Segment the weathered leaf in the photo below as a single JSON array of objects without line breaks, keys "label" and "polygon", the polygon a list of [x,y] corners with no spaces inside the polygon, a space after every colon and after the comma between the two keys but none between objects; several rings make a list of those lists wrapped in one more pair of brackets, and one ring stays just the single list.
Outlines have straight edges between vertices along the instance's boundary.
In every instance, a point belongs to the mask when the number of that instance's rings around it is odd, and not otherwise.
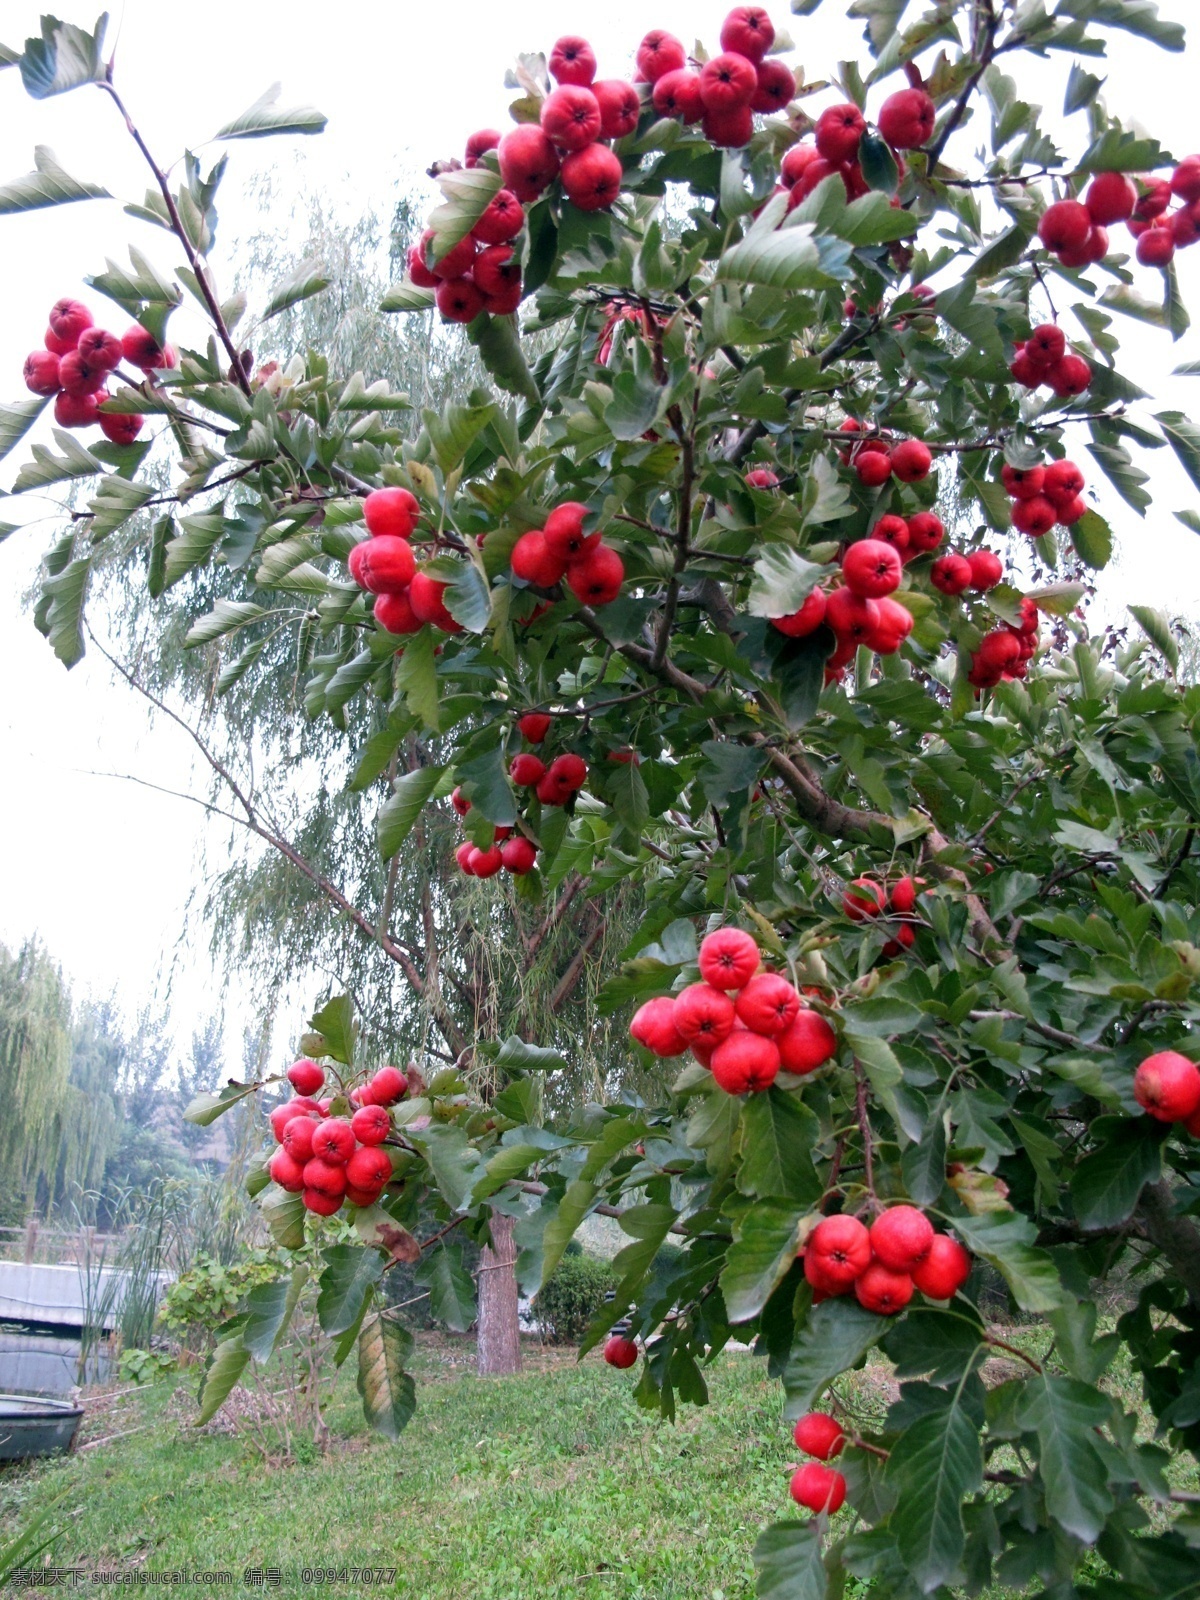
[{"label": "weathered leaf", "polygon": [[391,1312],[372,1313],[366,1320],[359,1335],[357,1385],[368,1424],[390,1439],[397,1439],[415,1412],[416,1392],[414,1378],[404,1369],[413,1349],[413,1337]]},{"label": "weathered leaf", "polygon": [[51,148],[39,144],[34,151],[35,170],[22,177],[0,187],[0,215],[8,214],[96,198],[110,198],[109,192],[100,186],[74,179],[59,165]]}]

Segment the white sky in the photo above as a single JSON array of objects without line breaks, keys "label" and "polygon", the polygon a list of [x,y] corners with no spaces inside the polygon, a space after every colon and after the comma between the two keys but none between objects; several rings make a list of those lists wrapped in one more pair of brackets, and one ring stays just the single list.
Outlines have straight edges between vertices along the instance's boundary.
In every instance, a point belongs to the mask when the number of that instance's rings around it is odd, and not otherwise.
[{"label": "white sky", "polygon": [[[636,43],[649,25],[669,27],[689,45],[698,30],[714,50],[724,5],[662,0],[650,8],[524,0],[516,7],[464,0],[452,7],[360,0],[341,15],[323,0],[206,0],[202,17],[176,0],[115,0],[109,46],[118,29],[117,84],[159,161],[172,162],[282,79],[284,104],[316,104],[330,119],[321,138],[235,143],[219,207],[223,250],[260,223],[246,195],[250,178],[274,166],[335,197],[350,216],[371,205],[386,216],[392,198],[436,157],[459,154],[466,135],[478,126],[506,126],[504,70],[518,50],[544,49],[566,30],[586,33],[596,50],[602,76],[629,76]],[[202,843],[218,852],[224,837],[195,807],[100,773],[131,774],[173,789],[203,791],[186,737],[172,726],[148,727],[142,703],[93,655],[68,675],[35,630],[21,601],[55,525],[44,519],[0,545],[0,745],[4,779],[0,789],[0,940],[11,945],[37,931],[78,989],[117,994],[129,1012],[162,988],[174,963],[173,1014],[181,1041],[218,1006],[224,1010],[235,1062],[246,996],[215,987],[202,928],[181,954],[176,946]],[[40,341],[48,306],[136,242],[165,268],[179,255],[164,234],[124,216],[116,203],[94,202],[0,219],[3,302],[0,341],[0,399],[22,398],[21,361]],[[72,175],[101,183],[122,200],[141,200],[149,176],[110,104],[95,90],[34,103],[10,69],[0,73],[0,182],[30,170],[34,144],[48,144]],[[1109,618],[1130,601],[1192,614],[1200,584],[1200,542],[1170,515],[1200,500],[1166,450],[1145,458],[1158,506],[1143,523],[1103,488],[1101,504],[1117,531],[1121,557],[1102,580],[1101,611]],[[1110,59],[1083,63],[1109,79],[1105,98],[1122,115],[1137,109],[1149,130],[1179,157],[1196,147],[1195,48],[1173,57],[1124,34],[1112,34]],[[1175,346],[1160,332],[1120,318],[1123,372],[1170,406],[1189,412],[1200,380],[1170,380],[1173,365],[1200,356],[1195,330]],[[779,2],[770,7],[778,23],[789,27],[810,80],[850,55],[863,59],[860,25],[845,18],[845,0],[829,0],[813,19],[789,18]],[[1058,126],[1069,57],[1038,68],[1025,98],[1044,93],[1050,127]],[[0,39],[14,47],[37,28],[40,6],[7,0],[0,8]],[[1200,324],[1200,250],[1178,256],[1185,297]],[[48,502],[0,502],[0,521],[47,516]],[[99,319],[120,330],[123,314],[86,290]],[[1163,16],[1185,21],[1188,0],[1162,0]],[[1081,150],[1085,118],[1075,117],[1066,148]],[[1140,290],[1156,295],[1159,275],[1138,268]],[[233,275],[220,249],[214,260],[227,292]],[[96,5],[64,14],[90,26]],[[0,470],[0,481],[10,482],[20,450]]]}]

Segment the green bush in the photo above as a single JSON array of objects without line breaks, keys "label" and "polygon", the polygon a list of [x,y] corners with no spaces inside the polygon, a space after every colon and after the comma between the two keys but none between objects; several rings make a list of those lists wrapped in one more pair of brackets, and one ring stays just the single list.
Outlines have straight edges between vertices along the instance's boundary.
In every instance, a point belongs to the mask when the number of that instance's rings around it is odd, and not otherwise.
[{"label": "green bush", "polygon": [[616,1288],[616,1278],[608,1262],[581,1251],[567,1253],[533,1303],[534,1311],[546,1338],[557,1344],[580,1343],[592,1317],[603,1304],[606,1293]]}]

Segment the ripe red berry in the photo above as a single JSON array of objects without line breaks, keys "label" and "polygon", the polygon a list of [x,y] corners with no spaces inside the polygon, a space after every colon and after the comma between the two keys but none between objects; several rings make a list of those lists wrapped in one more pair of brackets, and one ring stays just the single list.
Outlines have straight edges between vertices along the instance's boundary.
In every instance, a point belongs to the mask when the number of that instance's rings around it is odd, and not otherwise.
[{"label": "ripe red berry", "polygon": [[795,74],[785,63],[777,59],[762,61],[756,68],[756,90],[750,102],[751,111],[766,115],[785,109],[796,96],[797,88]]},{"label": "ripe red berry", "polygon": [[797,1504],[816,1513],[832,1515],[838,1511],[844,1503],[846,1494],[846,1480],[839,1471],[812,1462],[801,1466],[791,1477],[789,1492]]},{"label": "ripe red berry", "polygon": [[143,417],[139,414],[111,414],[100,411],[97,417],[101,430],[111,442],[123,445],[132,444],[140,433],[143,425]]},{"label": "ripe red berry", "polygon": [[896,1271],[876,1261],[871,1263],[856,1280],[854,1286],[856,1296],[865,1309],[884,1315],[895,1315],[907,1305],[914,1291],[913,1280],[908,1273]]},{"label": "ripe red berry", "polygon": [[911,875],[904,875],[892,887],[889,894],[889,909],[900,915],[910,915],[915,909],[917,894],[917,882]]},{"label": "ripe red berry", "polygon": [[804,1255],[806,1277],[813,1283],[810,1269],[832,1287],[827,1292],[842,1293],[867,1269],[871,1259],[870,1237],[867,1229],[857,1218],[840,1214],[822,1219],[807,1239]]},{"label": "ripe red berry", "polygon": [[912,1269],[911,1275],[916,1288],[930,1299],[950,1300],[968,1279],[971,1269],[970,1256],[958,1241],[945,1234],[936,1234],[925,1258]]},{"label": "ripe red berry", "polygon": [[516,196],[506,189],[501,189],[492,199],[472,230],[473,237],[484,245],[496,245],[506,243],[516,236],[524,225],[525,217],[524,210]]},{"label": "ripe red berry", "polygon": [[1176,244],[1172,228],[1168,225],[1164,227],[1152,226],[1137,239],[1136,256],[1140,264],[1160,268],[1167,266],[1172,261],[1176,248]]},{"label": "ripe red berry", "polygon": [[701,82],[700,75],[683,67],[664,74],[653,86],[652,101],[655,111],[662,117],[677,117],[687,124],[695,123],[702,117],[704,108],[701,96]]},{"label": "ripe red berry", "polygon": [[1028,388],[1037,388],[1048,379],[1045,370],[1029,357],[1021,347],[1010,367],[1010,372],[1015,381]]},{"label": "ripe red berry", "polygon": [[586,40],[577,36],[564,36],[554,43],[549,57],[548,68],[557,83],[587,86],[591,85],[595,76],[596,62],[592,48]]},{"label": "ripe red berry", "polygon": [[792,984],[780,974],[767,972],[752,976],[737,996],[735,1007],[736,1014],[749,1030],[757,1034],[773,1037],[785,1031],[795,1019],[800,1007],[800,996]]},{"label": "ripe red berry", "polygon": [[874,601],[879,611],[879,622],[866,641],[867,647],[878,654],[889,655],[895,653],[913,629],[915,619],[908,609],[887,595]]},{"label": "ripe red berry", "polygon": [[835,1054],[837,1045],[836,1035],[827,1020],[811,1009],[801,1007],[789,1027],[774,1038],[780,1053],[782,1068],[792,1074],[803,1075],[816,1070]]},{"label": "ripe red berry", "polygon": [[875,538],[868,538],[851,545],[842,562],[842,574],[847,587],[856,595],[872,599],[894,592],[901,580],[902,565],[899,554],[893,546]]},{"label": "ripe red berry", "polygon": [[815,131],[816,146],[821,156],[835,165],[851,160],[857,153],[862,136],[866,129],[866,123],[862,113],[855,104],[848,102],[825,109],[817,121]]},{"label": "ripe red berry", "polygon": [[353,1152],[346,1164],[346,1177],[348,1187],[362,1191],[378,1190],[390,1179],[392,1171],[390,1158],[384,1150],[368,1145],[364,1145]]},{"label": "ripe red berry", "polygon": [[854,879],[844,893],[842,901],[844,914],[853,921],[861,921],[879,916],[886,907],[886,895],[881,886],[868,876]]},{"label": "ripe red berry", "polygon": [[377,1146],[382,1144],[391,1131],[391,1122],[386,1109],[381,1105],[372,1103],[361,1106],[351,1118],[351,1128],[357,1140],[364,1146]]},{"label": "ripe red berry", "polygon": [[1186,157],[1176,166],[1169,182],[1170,189],[1173,194],[1190,203],[1200,199],[1200,155],[1193,154]]},{"label": "ripe red berry", "polygon": [[735,928],[722,928],[706,936],[699,946],[698,963],[702,979],[714,988],[727,991],[744,989],[756,973],[760,963],[759,946],[750,934]]},{"label": "ripe red berry", "polygon": [[689,1045],[702,1044],[719,1045],[733,1033],[736,1014],[734,1004],[725,993],[705,983],[696,983],[687,987],[676,997],[674,1015],[676,1029]]},{"label": "ripe red berry", "polygon": [[588,770],[586,762],[579,756],[571,751],[554,758],[547,771],[547,778],[553,785],[570,793],[576,792],[582,788],[587,780]]},{"label": "ripe red berry", "polygon": [[632,1340],[620,1335],[611,1335],[605,1343],[603,1357],[606,1363],[619,1369],[628,1369],[637,1363],[639,1354],[637,1344]]},{"label": "ripe red berry", "polygon": [[1162,1122],[1182,1121],[1190,1118],[1200,1107],[1200,1071],[1192,1061],[1177,1052],[1168,1050],[1152,1054],[1141,1062],[1134,1075],[1134,1097],[1150,1116]]},{"label": "ripe red berry", "polygon": [[766,1091],[780,1071],[781,1057],[775,1041],[755,1032],[740,1030],[733,1032],[713,1050],[708,1064],[718,1086],[729,1094]]},{"label": "ripe red berry", "polygon": [[681,42],[672,35],[663,30],[655,29],[645,35],[636,53],[636,68],[640,78],[653,84],[667,72],[681,68],[686,64],[686,52]]},{"label": "ripe red berry", "polygon": [[723,115],[749,105],[758,86],[754,64],[743,55],[723,51],[705,63],[700,74],[700,94],[704,110]]},{"label": "ripe red berry", "polygon": [[535,201],[559,173],[559,160],[552,143],[540,127],[532,124],[522,124],[511,130],[501,139],[497,152],[501,176],[505,187],[524,203]]},{"label": "ripe red berry", "polygon": [[299,1193],[304,1189],[303,1165],[284,1149],[279,1149],[272,1157],[268,1165],[268,1171],[272,1180],[280,1187],[290,1192]]},{"label": "ripe red berry", "polygon": [[632,1037],[656,1055],[663,1058],[672,1058],[683,1054],[687,1048],[687,1042],[678,1031],[675,1022],[675,1000],[669,996],[659,996],[643,1004],[634,1015],[629,1030]]},{"label": "ripe red berry", "polygon": [[908,1203],[887,1208],[870,1227],[870,1237],[874,1257],[885,1266],[895,1271],[909,1273],[928,1254],[934,1235],[933,1225],[922,1211]]},{"label": "ripe red berry", "polygon": [[939,546],[944,537],[945,529],[942,520],[933,512],[924,511],[916,513],[908,519],[908,532],[910,547],[913,552],[922,554],[931,552]]},{"label": "ripe red berry", "polygon": [[68,297],[56,301],[49,314],[49,328],[64,347],[57,352],[61,354],[77,345],[82,333],[93,324],[93,318],[87,307],[77,300]]},{"label": "ripe red berry", "polygon": [[615,550],[602,544],[567,568],[567,584],[581,603],[591,606],[606,605],[617,598],[624,580],[624,564]]},{"label": "ripe red berry", "polygon": [[454,619],[446,607],[443,598],[448,584],[440,582],[418,571],[413,578],[409,588],[409,601],[414,615],[422,621],[430,623],[449,633],[458,633],[462,631],[461,625]]},{"label": "ripe red berry", "polygon": [[596,211],[610,207],[619,194],[623,177],[622,163],[612,150],[602,143],[594,143],[566,157],[561,172],[563,190],[568,199],[582,211]]},{"label": "ripe red berry", "polygon": [[411,546],[405,537],[379,536],[365,539],[351,549],[348,559],[349,572],[359,587],[373,594],[397,594],[409,591],[417,567]]},{"label": "ripe red berry", "polygon": [[1071,398],[1085,393],[1090,385],[1092,374],[1090,364],[1084,359],[1073,352],[1069,352],[1050,368],[1046,375],[1046,380],[1060,398]]},{"label": "ripe red berry", "polygon": [[601,137],[605,139],[619,139],[635,131],[640,118],[641,104],[639,95],[633,85],[621,80],[602,80],[591,85],[601,112]]},{"label": "ripe red berry", "polygon": [[104,392],[73,395],[64,391],[59,393],[55,401],[54,414],[56,423],[62,428],[83,428],[97,423],[99,419],[99,404],[108,397]]},{"label": "ripe red berry", "polygon": [[924,89],[908,88],[892,94],[882,105],[877,120],[879,130],[885,140],[896,150],[917,149],[926,144],[932,134],[936,119],[936,110],[933,100]]},{"label": "ripe red berry", "polygon": [[1057,460],[1046,466],[1042,493],[1056,508],[1061,509],[1063,505],[1068,504],[1081,494],[1087,483],[1080,468],[1071,460]]},{"label": "ripe red berry", "polygon": [[140,369],[148,371],[164,366],[164,348],[147,329],[136,323],[126,330],[121,339],[121,349],[124,359]]},{"label": "ripe red berry", "polygon": [[441,279],[427,266],[422,246],[419,242],[410,247],[407,257],[408,276],[413,284],[422,288],[436,288]]},{"label": "ripe red berry", "polygon": [[980,549],[970,552],[966,558],[971,571],[971,579],[970,588],[978,592],[986,592],[998,585],[1003,577],[1003,563],[996,553],[988,549]]},{"label": "ripe red berry", "polygon": [[892,462],[890,453],[885,450],[865,450],[860,450],[854,461],[854,468],[861,482],[867,487],[879,487],[888,481],[892,474]]},{"label": "ripe red berry", "polygon": [[568,83],[550,93],[542,104],[540,119],[543,131],[557,148],[568,151],[581,151],[598,140],[601,130],[601,115],[598,102],[589,89],[574,83]]},{"label": "ripe red berry", "polygon": [[801,180],[808,169],[813,163],[823,159],[814,144],[801,143],[790,147],[783,157],[780,173],[780,180],[785,187],[791,189]]},{"label": "ripe red berry", "polygon": [[1125,173],[1110,172],[1097,174],[1093,179],[1084,197],[1084,202],[1093,224],[1107,226],[1132,218],[1138,199],[1137,188]]},{"label": "ripe red berry", "polygon": [[1041,494],[1030,498],[1015,501],[1012,506],[1011,517],[1013,527],[1032,538],[1044,535],[1053,528],[1057,520],[1057,513],[1052,503]]},{"label": "ripe red berry", "polygon": [[504,869],[513,875],[522,876],[531,871],[536,861],[537,851],[532,841],[523,835],[517,835],[505,841],[500,848]]},{"label": "ripe red berry", "polygon": [[407,1091],[408,1083],[407,1076],[394,1066],[385,1066],[377,1071],[371,1080],[372,1102],[385,1107],[399,1101]]},{"label": "ripe red berry", "polygon": [[745,474],[744,480],[748,486],[761,489],[769,489],[778,487],[779,477],[768,467],[757,467],[752,469]]},{"label": "ripe red berry", "polygon": [[384,630],[397,636],[410,635],[419,631],[423,624],[413,611],[406,591],[393,594],[380,594],[375,600],[373,610],[374,618]]},{"label": "ripe red berry", "polygon": [[930,573],[930,580],[933,586],[945,595],[953,597],[963,594],[971,585],[972,575],[969,561],[959,553],[951,552],[935,560]]},{"label": "ripe red berry", "polygon": [[59,375],[60,358],[49,349],[34,350],[26,357],[23,367],[23,378],[27,388],[33,393],[47,397],[57,394],[61,386]]},{"label": "ripe red berry", "polygon": [[800,608],[788,616],[771,619],[772,626],[789,637],[804,637],[812,632],[824,622],[827,602],[825,592],[819,588],[815,588],[810,593]]},{"label": "ripe red berry", "polygon": [[841,641],[853,645],[865,642],[879,625],[879,612],[874,600],[854,593],[847,585],[831,591],[827,599],[825,619]]},{"label": "ripe red berry", "polygon": [[905,518],[893,513],[888,513],[881,517],[871,528],[869,537],[889,545],[896,551],[902,562],[909,549],[909,526]]},{"label": "ripe red berry", "polygon": [[446,321],[464,324],[472,322],[485,309],[481,291],[470,278],[455,278],[441,281],[435,295],[438,310]]},{"label": "ripe red berry", "polygon": [[530,753],[521,753],[514,758],[510,766],[510,775],[514,783],[522,787],[534,787],[545,774],[546,768],[544,763],[536,756]]},{"label": "ripe red berry", "polygon": [[1066,340],[1062,329],[1054,324],[1046,324],[1034,328],[1024,346],[1024,353],[1037,366],[1045,371],[1061,360],[1066,351]]},{"label": "ripe red berry", "polygon": [[1054,252],[1081,248],[1086,240],[1092,227],[1092,220],[1085,206],[1074,200],[1061,200],[1051,204],[1043,214],[1038,225],[1038,236],[1045,247]]},{"label": "ripe red berry", "polygon": [[410,538],[419,516],[419,505],[414,495],[404,487],[389,487],[373,491],[365,497],[363,507],[365,524],[370,535]]},{"label": "ripe red berry", "polygon": [[748,144],[753,134],[753,114],[748,104],[727,111],[705,110],[702,120],[702,131],[711,144],[719,148],[739,149]]},{"label": "ripe red berry", "polygon": [[349,1122],[342,1118],[330,1117],[318,1124],[313,1133],[313,1155],[333,1165],[344,1165],[354,1150],[356,1141]]},{"label": "ripe red berry", "polygon": [[289,1067],[286,1074],[288,1080],[299,1095],[309,1097],[315,1095],[323,1088],[325,1081],[325,1071],[318,1063],[308,1058],[301,1058]]},{"label": "ripe red berry", "polygon": [[489,151],[497,148],[501,138],[500,131],[493,129],[482,129],[470,135],[465,145],[464,166],[469,169],[476,167],[481,157]]},{"label": "ripe red berry", "polygon": [[1015,499],[1029,499],[1042,493],[1045,477],[1045,469],[1040,466],[1027,469],[1016,468],[1006,464],[1002,469],[1001,478],[1006,491]]},{"label": "ripe red berry", "polygon": [[528,712],[518,719],[517,726],[523,737],[530,743],[538,744],[543,741],[552,723],[552,718],[548,713],[534,712]]},{"label": "ripe red berry", "polygon": [[834,1418],[825,1413],[812,1412],[798,1419],[793,1429],[793,1438],[798,1449],[821,1460],[828,1460],[839,1455],[845,1444],[845,1434]]},{"label": "ripe red berry", "polygon": [[316,1214],[325,1216],[334,1215],[341,1207],[345,1191],[333,1196],[315,1188],[306,1186],[302,1192],[302,1201],[305,1208]]},{"label": "ripe red berry", "polygon": [[339,1198],[345,1193],[346,1179],[344,1162],[333,1163],[316,1154],[303,1167],[304,1186],[330,1198]]},{"label": "ripe red berry", "polygon": [[735,7],[725,18],[720,33],[721,50],[741,55],[758,64],[775,41],[775,28],[767,12],[761,7],[753,5]]},{"label": "ripe red berry", "polygon": [[577,502],[565,502],[554,508],[547,517],[544,532],[547,549],[566,562],[576,562],[601,544],[601,532],[584,533],[584,522],[589,513],[587,505]]},{"label": "ripe red berry", "polygon": [[64,391],[73,397],[81,397],[96,393],[104,387],[108,374],[108,369],[88,363],[77,348],[68,352],[59,361],[59,380]]},{"label": "ripe red berry", "polygon": [[516,577],[542,588],[550,588],[562,578],[566,569],[566,562],[548,549],[543,532],[535,530],[523,534],[514,545],[510,559],[512,570]]},{"label": "ripe red berry", "polygon": [[485,851],[474,846],[468,858],[468,869],[470,875],[485,879],[495,876],[503,867],[503,858],[500,848],[494,845]]}]

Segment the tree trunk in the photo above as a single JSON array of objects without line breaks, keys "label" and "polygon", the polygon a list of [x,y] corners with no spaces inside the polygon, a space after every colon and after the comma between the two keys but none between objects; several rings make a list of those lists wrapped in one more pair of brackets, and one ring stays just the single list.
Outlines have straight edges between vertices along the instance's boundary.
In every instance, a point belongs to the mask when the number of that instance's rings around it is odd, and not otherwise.
[{"label": "tree trunk", "polygon": [[515,1270],[517,1252],[514,1240],[514,1219],[494,1211],[489,1222],[494,1248],[483,1247],[478,1282],[477,1368],[479,1375],[513,1375],[521,1371],[517,1284]]}]

